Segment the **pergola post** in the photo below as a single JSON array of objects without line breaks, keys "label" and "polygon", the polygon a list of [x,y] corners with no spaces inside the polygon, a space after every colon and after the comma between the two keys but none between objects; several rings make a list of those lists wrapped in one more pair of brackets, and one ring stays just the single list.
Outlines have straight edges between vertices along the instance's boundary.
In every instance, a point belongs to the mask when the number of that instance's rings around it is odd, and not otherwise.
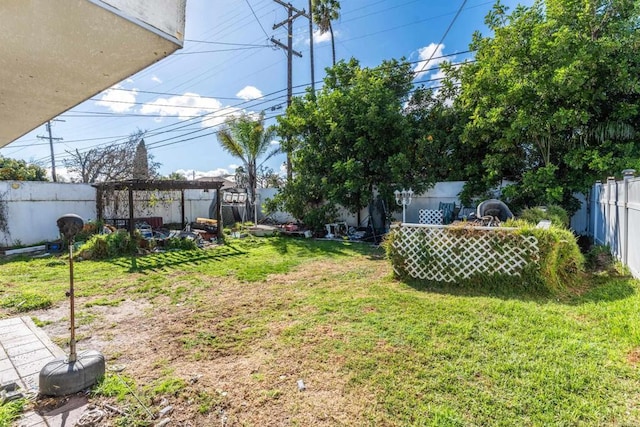
[{"label": "pergola post", "polygon": [[186,223],[185,222],[185,198],[184,189],[181,189],[181,227],[183,231],[185,228]]},{"label": "pergola post", "polygon": [[133,193],[133,189],[130,185],[128,188],[129,211],[129,230],[130,236],[133,242],[134,236],[135,225],[134,222],[134,206]]},{"label": "pergola post", "polygon": [[148,180],[127,180],[118,182],[108,182],[98,183],[93,185],[97,190],[98,200],[97,202],[98,218],[104,221],[104,201],[102,200],[107,190],[112,191],[122,191],[127,190],[129,198],[129,231],[133,240],[134,236],[135,227],[134,220],[134,208],[133,191],[150,191],[157,190],[162,191],[181,190],[181,202],[182,228],[184,229],[186,225],[185,216],[185,197],[184,190],[188,189],[207,190],[216,189],[216,218],[218,226],[218,240],[221,241],[223,237],[222,211],[221,194],[220,190],[224,184],[223,180],[217,181],[193,182],[194,181]]},{"label": "pergola post", "polygon": [[217,236],[218,242],[222,242],[224,239],[224,235],[222,218],[221,209],[222,205],[221,200],[221,193],[220,188],[216,188],[216,212]]}]

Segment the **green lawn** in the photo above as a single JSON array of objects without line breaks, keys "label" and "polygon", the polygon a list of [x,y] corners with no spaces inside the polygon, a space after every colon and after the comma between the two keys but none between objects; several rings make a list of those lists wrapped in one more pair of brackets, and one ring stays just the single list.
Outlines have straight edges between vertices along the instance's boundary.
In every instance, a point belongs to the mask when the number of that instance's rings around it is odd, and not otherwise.
[{"label": "green lawn", "polygon": [[[151,335],[165,344],[162,350],[142,342],[130,349],[117,345],[103,349],[110,363],[139,363],[140,370],[127,372],[127,379],[151,406],[159,394],[170,395],[176,402],[176,419],[196,425],[219,425],[222,416],[233,425],[551,426],[628,426],[640,424],[638,405],[640,397],[640,323],[638,282],[627,277],[603,274],[586,277],[582,294],[550,297],[515,292],[470,290],[452,286],[429,288],[394,280],[381,250],[358,244],[272,238],[238,242],[215,250],[158,254],[137,259],[135,271],[126,257],[105,262],[75,262],[76,287],[81,313],[102,308],[91,333],[108,341],[109,313],[128,301],[148,301],[152,308],[141,316],[153,320]],[[39,308],[43,297],[53,308],[64,303],[69,268],[63,258],[3,260],[0,266],[0,311],[5,317],[30,308],[29,301]],[[297,378],[304,378],[308,389],[300,393],[294,385]],[[188,381],[195,371],[203,375],[196,386]]]}]

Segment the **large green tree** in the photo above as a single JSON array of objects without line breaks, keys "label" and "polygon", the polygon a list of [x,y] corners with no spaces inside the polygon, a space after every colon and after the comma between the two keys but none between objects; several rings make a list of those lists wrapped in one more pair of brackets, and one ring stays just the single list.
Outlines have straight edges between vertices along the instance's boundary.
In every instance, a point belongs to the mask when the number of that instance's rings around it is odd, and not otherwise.
[{"label": "large green tree", "polygon": [[38,181],[48,181],[47,177],[47,173],[45,169],[37,165],[28,163],[23,160],[18,160],[0,156],[0,180]]},{"label": "large green tree", "polygon": [[469,175],[466,197],[495,185],[503,179],[517,182],[505,192],[515,205],[560,203],[571,210],[576,207],[572,192],[587,190],[594,181],[628,168],[640,165],[640,143],[635,131],[640,115],[640,57],[637,52],[640,46],[638,1],[629,0],[536,0],[531,7],[519,6],[511,13],[498,1],[485,21],[493,34],[489,36],[475,34],[470,48],[477,50],[475,61],[458,68],[451,68],[450,77],[460,82],[457,106],[466,111],[469,118],[462,137],[463,143],[481,153],[480,158],[468,160],[481,166]]},{"label": "large green tree", "polygon": [[[267,160],[279,151],[276,148],[270,151],[271,143],[274,139],[275,135],[275,129],[271,127],[265,127],[263,114],[258,118],[245,114],[239,116],[233,117],[226,121],[224,126],[217,134],[218,140],[223,149],[243,162],[244,169],[247,179],[247,187],[249,191],[250,200],[255,209],[256,204],[258,168]],[[254,221],[257,221],[257,212],[254,211]]]},{"label": "large green tree", "polygon": [[285,116],[278,118],[280,135],[295,142],[297,148],[293,155],[294,176],[285,186],[276,201],[283,208],[306,223],[318,225],[331,220],[338,205],[357,213],[371,202],[376,194],[395,206],[392,195],[394,190],[403,187],[422,190],[434,180],[415,167],[415,145],[417,140],[408,129],[409,121],[404,109],[412,88],[412,75],[409,63],[393,60],[384,62],[376,68],[362,68],[356,59],[347,62],[342,61],[327,70],[323,88],[315,96],[310,91],[303,97],[295,97]]}]

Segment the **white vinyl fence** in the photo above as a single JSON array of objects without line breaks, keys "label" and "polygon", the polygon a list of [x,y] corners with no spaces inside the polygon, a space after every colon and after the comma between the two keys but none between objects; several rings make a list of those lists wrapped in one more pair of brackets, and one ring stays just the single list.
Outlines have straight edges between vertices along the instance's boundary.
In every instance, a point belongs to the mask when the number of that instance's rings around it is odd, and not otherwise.
[{"label": "white vinyl fence", "polygon": [[613,178],[608,179],[606,183],[597,182],[592,189],[590,201],[591,207],[590,227],[595,243],[609,246],[612,254],[625,264],[636,278],[640,278],[640,220],[640,178],[634,178],[634,171],[628,170],[624,172],[624,180],[617,181]]}]

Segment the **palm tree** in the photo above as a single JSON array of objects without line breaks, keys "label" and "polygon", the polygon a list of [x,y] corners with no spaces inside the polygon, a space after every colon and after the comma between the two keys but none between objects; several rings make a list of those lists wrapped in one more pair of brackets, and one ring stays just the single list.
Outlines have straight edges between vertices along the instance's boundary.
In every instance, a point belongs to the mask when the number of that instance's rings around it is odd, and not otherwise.
[{"label": "palm tree", "polygon": [[332,50],[333,66],[336,62],[336,58],[334,36],[332,25],[332,21],[333,21],[339,18],[340,4],[338,0],[313,0],[312,15],[314,21],[320,30],[320,34],[324,34],[329,30],[331,37]]},{"label": "palm tree", "polygon": [[[268,152],[275,135],[275,129],[272,127],[264,128],[264,113],[257,118],[252,117],[246,114],[242,114],[241,116],[233,117],[227,120],[223,128],[218,132],[217,137],[219,142],[224,150],[242,161],[247,174],[247,185],[249,192],[251,205],[252,203],[254,207],[254,222],[257,223],[257,207],[256,203],[257,187],[257,168],[279,151],[279,149],[275,149],[270,152]],[[266,155],[259,164],[258,159]]]}]

